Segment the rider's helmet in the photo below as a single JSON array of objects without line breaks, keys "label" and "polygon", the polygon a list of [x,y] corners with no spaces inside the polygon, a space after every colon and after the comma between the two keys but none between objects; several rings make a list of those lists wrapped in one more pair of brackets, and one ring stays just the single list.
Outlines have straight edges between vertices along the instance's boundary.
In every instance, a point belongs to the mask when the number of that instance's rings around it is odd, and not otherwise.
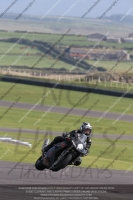
[{"label": "rider's helmet", "polygon": [[86,135],[90,136],[88,135],[90,135],[92,130],[92,126],[89,124],[91,123],[85,122],[84,121],[80,127],[80,131]]}]

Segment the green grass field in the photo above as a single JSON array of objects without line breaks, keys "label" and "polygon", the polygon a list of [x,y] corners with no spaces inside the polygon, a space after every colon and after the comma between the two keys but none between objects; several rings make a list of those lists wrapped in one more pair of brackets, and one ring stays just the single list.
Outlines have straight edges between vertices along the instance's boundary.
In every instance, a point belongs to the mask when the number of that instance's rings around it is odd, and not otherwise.
[{"label": "green grass field", "polygon": [[[130,141],[120,141],[118,140],[116,144],[114,149],[108,147],[111,145],[107,141],[100,139],[93,139],[93,142],[88,156],[84,157],[82,162],[81,167],[87,167],[91,166],[91,168],[109,169],[122,170],[127,170],[132,165],[133,159],[131,155],[132,149],[133,151],[132,142]],[[22,133],[20,140],[23,141],[27,141],[31,143],[32,143],[32,148],[24,146],[13,144],[1,142],[0,149],[1,155],[3,155],[1,159],[2,160],[14,162],[19,162],[21,159],[21,162],[35,163],[37,159],[41,154],[41,149],[44,139],[49,138],[51,142],[53,138],[53,137],[45,135],[38,135],[38,139],[35,139],[34,134],[24,134]],[[17,134],[15,133],[8,133],[5,137],[10,137],[14,139],[17,139]],[[4,137],[5,133],[0,133],[0,137]],[[108,148],[108,151],[105,150]]]},{"label": "green grass field", "polygon": [[86,60],[89,64],[94,65],[96,67],[103,67],[109,71],[112,70],[110,71],[113,72],[125,72],[129,70],[130,69],[131,69],[129,72],[130,74],[131,72],[132,74],[133,70],[132,68],[131,70],[132,65],[132,61],[119,62],[118,65],[111,70],[111,69],[112,67],[116,65],[117,61],[102,61],[104,60],[100,61],[94,61],[90,60],[88,61]]},{"label": "green grass field", "polygon": [[[38,103],[42,105],[53,105],[59,98],[60,102],[56,105],[58,106],[67,107],[73,108],[71,107],[78,108],[87,110],[89,109],[103,111],[114,112],[123,113],[129,106],[132,102],[132,99],[126,98],[115,97],[104,95],[95,94],[91,93],[87,95],[83,92],[79,92],[66,90],[48,88],[19,84],[15,85],[15,83],[10,83],[0,82],[0,99],[2,100],[13,101],[13,102],[20,96],[21,98],[19,102],[29,103],[33,104],[37,104]],[[129,108],[126,113],[131,114],[132,114],[132,108]],[[99,100],[97,104],[94,103],[98,100]],[[87,96],[83,99],[84,95],[86,95]],[[47,97],[45,96],[47,93]]]},{"label": "green grass field", "polygon": [[[123,84],[120,82],[104,82],[106,81],[100,82],[100,83],[95,80],[88,82],[90,81],[86,82],[85,83],[85,79],[83,77],[81,81],[80,79],[80,82],[78,77],[77,79],[74,80],[76,81],[59,81],[64,84],[64,83],[72,85],[76,85],[88,87],[95,88],[107,89],[112,90],[119,91],[123,91],[123,93],[127,91],[129,92],[133,92],[133,88],[132,86],[133,84],[131,83],[123,83]],[[58,80],[54,80],[48,79],[46,80],[51,82],[52,81],[54,82]]]},{"label": "green grass field", "polygon": [[57,42],[58,41],[60,42],[57,44],[69,45],[69,43],[72,44],[77,44],[82,45],[86,44],[87,39],[86,36],[70,36],[64,33],[64,37],[63,34],[37,34],[27,33],[29,32],[25,33],[16,33],[0,32],[0,37],[4,38],[2,39],[13,38],[21,38],[28,39],[34,41],[32,40],[37,40],[45,42],[49,42],[53,44]]},{"label": "green grass field", "polygon": [[[5,54],[7,55],[2,55],[0,56],[1,66],[10,66],[14,65],[19,66],[24,66],[31,67],[38,61],[41,56],[34,56],[31,54],[42,53],[38,49],[34,49],[30,48],[26,53],[26,49],[27,51],[26,45],[21,45],[13,43],[0,42],[0,54]],[[52,44],[56,44],[58,40],[60,42],[57,44],[68,46],[72,45],[83,46],[90,48],[89,46],[93,46],[98,42],[88,41],[87,42],[87,37],[81,35],[77,36],[65,35],[63,38],[62,35],[52,34],[42,34],[22,33],[1,32],[0,31],[0,35],[3,39],[8,38],[23,38],[31,40],[39,40],[45,42],[49,42]],[[116,61],[100,61],[100,62],[87,60],[88,63],[98,67],[98,66],[106,68],[108,70],[113,66],[115,65]],[[119,49],[131,48],[132,44],[128,43],[124,43],[120,44],[114,43],[100,42],[100,44],[104,47],[111,47]],[[57,60],[55,59],[49,58],[45,57],[34,67],[41,68],[48,68]],[[131,67],[132,63],[130,62],[120,62],[117,67],[112,70],[115,71],[125,71],[129,68]],[[70,70],[73,66],[60,61],[54,65],[54,68],[59,68],[57,69],[63,68],[67,68],[65,69]],[[77,67],[75,67],[75,69],[80,69]],[[22,55],[25,54],[25,56]]]},{"label": "green grass field", "polygon": [[[37,49],[36,48],[32,48],[28,46],[30,48],[26,48],[28,47],[26,45],[22,45],[15,43],[4,42],[0,42],[0,54],[2,54],[2,53],[7,55],[8,54],[23,54],[25,50],[26,51],[28,49],[28,53],[31,54],[35,54],[39,52],[39,53],[41,52]],[[0,60],[2,60],[2,57],[4,56],[0,56]]]},{"label": "green grass field", "polygon": [[31,129],[35,130],[39,127],[39,130],[46,130],[57,131],[61,132],[68,131],[71,129],[79,128],[80,124],[84,121],[88,121],[92,124],[94,129],[94,133],[99,133],[122,134],[125,130],[125,135],[131,135],[133,134],[132,129],[132,123],[128,122],[120,121],[118,121],[114,123],[114,120],[103,119],[103,118],[98,121],[97,122],[98,118],[87,117],[81,116],[72,115],[69,113],[68,115],[56,113],[52,113],[52,109],[50,113],[47,110],[46,112],[34,111],[28,112],[28,110],[18,109],[10,109],[7,111],[8,108],[4,107],[0,107],[1,119],[2,127],[18,128],[27,129]]},{"label": "green grass field", "polygon": [[[85,70],[80,68],[77,66],[76,65],[74,69],[73,66],[73,65],[65,63],[61,61],[55,62],[58,60],[55,58],[53,58],[49,56],[44,56],[44,58],[40,61],[34,66],[34,65],[40,58],[43,53],[37,49],[29,48],[28,50],[25,45],[21,45],[17,44],[0,42],[0,56],[1,66],[20,66],[20,67],[24,66],[31,67],[43,69],[44,68],[51,68],[51,65],[53,69],[55,68],[57,69],[64,68],[68,70],[75,69],[79,69],[83,71],[85,71]],[[100,61],[86,60],[88,63],[97,67],[103,67],[109,71],[115,65],[117,61]],[[111,71],[116,72],[125,72],[129,70],[127,69],[130,69],[132,65],[132,62],[121,62]],[[73,44],[69,41],[66,41],[66,44],[64,45],[69,45]],[[93,46],[96,43],[92,42],[91,42]],[[78,37],[76,36],[67,36],[70,37]],[[40,53],[40,55],[36,55],[34,54]],[[75,61],[75,65],[76,63],[78,61]],[[132,70],[129,71],[132,72]]]},{"label": "green grass field", "polygon": [[[58,45],[59,44],[66,45],[70,45],[72,44],[80,46],[86,46],[86,47],[90,45],[92,46],[96,44],[98,42],[92,41],[88,41],[86,36],[78,35],[77,36],[65,35],[62,39],[62,35],[50,34],[38,34],[26,33],[22,33],[0,32],[0,37],[4,39],[11,38],[21,38],[21,37],[25,39],[34,40],[39,40],[45,42],[49,42],[53,44],[59,41]],[[126,47],[128,48],[132,48],[132,44],[130,43],[114,43],[100,42],[100,46],[101,45],[104,47],[111,47],[121,49]]]},{"label": "green grass field", "polygon": [[[41,57],[41,55],[32,55],[35,53],[43,53],[37,50],[31,49],[26,53],[25,52],[24,48],[23,50],[19,51],[18,50],[18,55],[14,53],[10,52],[13,55],[1,55],[0,58],[1,63],[0,65],[2,66],[6,65],[7,66],[23,66],[32,67]],[[112,67],[116,65],[117,61],[100,61],[86,60],[87,63],[93,66],[93,65],[96,67],[102,67],[108,70],[109,71],[111,70],[111,72],[127,72],[131,68],[130,73],[133,72],[133,69],[131,69],[132,65],[132,61],[125,62],[121,62],[112,70],[110,69],[114,68]],[[45,68],[49,68],[52,66],[53,70],[55,68],[66,68],[67,70],[76,69],[81,69],[81,70],[86,72],[86,70],[79,68],[81,67],[76,66],[73,69],[73,65],[69,64],[67,64],[59,60],[58,63],[56,58],[53,58],[48,56],[44,56],[44,58],[33,68],[41,68],[41,69]],[[17,48],[13,50],[17,52]],[[78,61],[75,61],[75,65],[77,62]],[[54,63],[54,67],[53,65]]]},{"label": "green grass field", "polygon": [[[40,56],[35,56],[27,54],[23,56],[21,54],[19,55],[7,55],[1,59],[1,65],[4,66],[4,65],[9,66],[4,68],[7,69],[10,65],[13,69],[14,66],[18,66],[20,67],[25,66],[30,67],[28,68],[35,66],[33,67],[36,68],[41,68],[43,70],[45,68],[51,68],[52,66],[53,70],[55,68],[61,69],[59,68],[65,68],[69,70],[72,69],[73,65],[67,64],[61,61],[58,61],[57,63],[57,59],[54,59],[50,57],[49,58],[45,56],[44,57],[41,61],[40,61],[34,66],[35,63],[37,63],[37,61],[42,57]],[[75,69],[79,69],[79,67],[75,67]]]}]

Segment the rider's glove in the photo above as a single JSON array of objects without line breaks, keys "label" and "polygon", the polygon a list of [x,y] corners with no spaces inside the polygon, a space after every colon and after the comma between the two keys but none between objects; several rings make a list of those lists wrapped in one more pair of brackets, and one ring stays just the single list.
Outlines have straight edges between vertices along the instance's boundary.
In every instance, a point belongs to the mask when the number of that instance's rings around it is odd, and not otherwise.
[{"label": "rider's glove", "polygon": [[66,132],[61,135],[65,138],[66,138],[70,137],[69,133]]},{"label": "rider's glove", "polygon": [[83,157],[87,156],[89,152],[89,151],[86,147],[85,151],[86,149],[86,153],[84,154],[79,155],[82,157]]},{"label": "rider's glove", "polygon": [[70,134],[66,132],[67,133],[63,133],[62,136],[63,136],[65,140],[69,141],[70,139]]}]

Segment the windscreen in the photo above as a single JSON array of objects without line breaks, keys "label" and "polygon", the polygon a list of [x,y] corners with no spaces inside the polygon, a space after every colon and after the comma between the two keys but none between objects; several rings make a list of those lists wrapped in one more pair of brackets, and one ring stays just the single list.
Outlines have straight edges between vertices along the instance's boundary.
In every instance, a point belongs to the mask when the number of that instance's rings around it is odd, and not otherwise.
[{"label": "windscreen", "polygon": [[78,140],[82,142],[82,143],[86,143],[85,142],[87,138],[88,137],[84,134],[78,134]]}]

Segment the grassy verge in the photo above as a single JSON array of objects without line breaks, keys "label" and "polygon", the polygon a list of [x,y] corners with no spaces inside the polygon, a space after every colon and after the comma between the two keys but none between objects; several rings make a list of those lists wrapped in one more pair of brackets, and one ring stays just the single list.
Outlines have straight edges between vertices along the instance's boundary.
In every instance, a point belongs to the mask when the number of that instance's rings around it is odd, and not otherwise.
[{"label": "grassy verge", "polygon": [[[112,146],[107,152],[106,150],[110,144],[106,141],[102,139],[93,139],[93,142],[90,151],[89,155],[83,158],[83,163],[82,161],[81,167],[89,167],[90,164],[92,169],[93,168],[98,168],[103,169],[108,168],[106,169],[127,170],[132,165],[133,159],[130,152],[133,150],[131,141],[118,141],[116,144],[115,149],[112,150]],[[40,155],[41,151],[40,152],[45,136],[46,135],[39,135],[37,140],[35,141],[32,134],[23,134],[22,132],[21,139],[21,140],[31,142],[33,146],[32,147],[32,148],[24,146],[17,146],[16,144],[12,144],[6,143],[1,142],[0,148],[0,152],[2,156],[1,160],[5,161],[18,162],[21,160],[21,162],[35,163],[35,162]],[[16,133],[9,133],[7,137],[12,137],[13,139],[17,139],[17,137]],[[53,137],[48,136],[48,137],[52,142],[53,138]],[[6,133],[0,133],[0,137],[5,135],[4,134]],[[34,148],[34,145],[36,145],[36,148]]]},{"label": "grassy verge", "polygon": [[[89,93],[84,99],[83,96],[87,93],[73,91],[50,88],[33,86],[26,85],[20,84],[15,85],[15,83],[10,83],[0,82],[0,99],[3,100],[12,101],[14,102],[19,96],[21,97],[20,102],[35,104],[39,102],[39,104],[44,105],[53,105],[58,99],[59,101],[58,105],[56,106],[68,107],[72,108],[73,107],[87,110],[91,108],[93,110],[105,111],[109,110],[109,112],[114,112],[123,113],[132,102],[132,99],[125,98],[121,98],[104,95],[95,94]],[[126,113],[131,114],[132,114],[132,110],[128,109]],[[98,99],[98,103],[96,105],[95,103]],[[48,94],[47,97],[44,95]]]},{"label": "grassy verge", "polygon": [[[21,33],[14,33],[4,32],[0,32],[0,34],[3,39],[10,38],[20,38],[24,37],[25,39],[34,40],[39,40],[45,42],[49,42],[53,44],[59,41],[58,44],[67,45],[75,44],[73,45],[75,45],[88,47],[89,45],[94,46],[96,43],[96,41],[88,41],[86,36],[80,35],[75,36],[67,35],[63,38],[62,37],[63,33],[62,35],[54,34],[37,34],[27,33],[29,34]],[[128,48],[132,48],[132,44],[128,43],[112,43],[102,42],[99,40],[100,41],[100,45],[104,47],[111,47],[120,49],[123,48],[127,47]],[[109,30],[108,28],[107,30]],[[106,32],[105,30],[104,32]],[[70,24],[69,25],[70,27]]]},{"label": "grassy verge", "polygon": [[[119,91],[123,92],[123,93],[127,91],[129,92],[133,92],[133,90],[132,83],[123,83],[123,85],[120,81],[120,83],[111,82],[113,83],[109,82],[103,82],[99,83],[95,81],[90,82],[86,82],[82,80],[84,79],[81,80],[83,81],[79,81],[79,78],[77,78],[76,81],[59,81],[64,84],[64,83],[72,85],[85,86],[85,87],[98,88],[108,90],[108,89],[111,90]],[[52,80],[54,82],[58,80]],[[48,81],[51,81],[49,78]]]},{"label": "grassy verge", "polygon": [[[47,129],[53,131],[57,131],[61,132],[68,131],[79,128],[80,124],[84,121],[88,121],[92,124],[94,133],[104,133],[121,134],[125,131],[126,131],[125,135],[131,135],[133,134],[132,129],[132,123],[128,122],[119,121],[114,124],[111,123],[115,122],[112,120],[102,119],[98,122],[97,123],[97,118],[86,117],[82,116],[70,115],[70,114],[65,117],[64,118],[64,114],[52,113],[52,110],[50,113],[33,111],[28,114],[27,115],[28,110],[12,109],[5,114],[1,120],[1,126],[4,127],[17,128],[28,129],[32,129],[36,130],[38,128],[41,130],[45,130]],[[7,108],[4,108],[0,107],[0,113],[4,114],[7,110]],[[37,120],[41,119],[40,120],[40,121]],[[59,120],[63,119],[62,120],[62,121]]]},{"label": "grassy verge", "polygon": [[[39,50],[34,47],[35,48],[33,48],[29,46],[19,44],[15,43],[5,42],[0,42],[0,53],[3,54],[1,53],[5,54],[4,56],[6,56],[8,54],[13,54],[13,55],[17,54],[16,57],[19,53],[20,55],[22,54],[27,50],[28,50],[27,54],[31,54],[30,53],[32,54],[41,53]],[[2,62],[3,56],[0,56]]]},{"label": "grassy verge", "polygon": [[[31,52],[26,53],[23,57],[22,54],[24,54],[24,51],[21,51],[23,52],[19,55],[7,55],[2,58],[1,61],[0,65],[2,66],[6,65],[4,66],[11,66],[13,67],[15,65],[20,67],[25,66],[29,67],[29,70],[31,66],[32,68],[36,62],[40,59],[41,55],[38,56],[34,55],[30,55]],[[49,68],[53,67],[53,63],[54,64],[54,68],[59,68],[57,69],[64,68],[65,68],[69,70],[72,69],[73,65],[64,63],[65,62],[59,61],[57,63],[57,59],[55,58],[54,60],[52,57],[48,57],[44,56],[44,58],[39,61],[37,65],[34,67],[39,68],[43,70],[43,68]],[[75,69],[77,68],[79,67],[75,67]],[[5,68],[6,70],[6,67]],[[8,70],[8,67],[7,68]]]},{"label": "grassy verge", "polygon": [[123,61],[119,62],[116,67],[113,68],[115,69],[111,70],[116,64],[118,61],[103,61],[105,60],[97,61],[90,60],[88,61],[86,60],[89,64],[94,65],[96,67],[103,67],[109,71],[110,69],[111,71],[112,72],[125,72],[129,70],[130,69],[129,73],[130,71],[130,73],[133,72],[133,69],[131,69],[132,63],[132,61],[125,61],[125,62]]},{"label": "grassy verge", "polygon": [[45,42],[56,43],[58,41],[59,41],[58,44],[67,44],[68,41],[72,42],[71,43],[71,45],[74,41],[77,44],[81,42],[84,44],[87,40],[86,36],[74,36],[66,35],[66,36],[62,38],[62,35],[64,34],[37,34],[27,33],[29,34],[21,33],[16,33],[0,32],[0,34],[3,39],[10,38],[23,38],[21,37],[25,36],[24,39],[33,40],[37,40]]}]

